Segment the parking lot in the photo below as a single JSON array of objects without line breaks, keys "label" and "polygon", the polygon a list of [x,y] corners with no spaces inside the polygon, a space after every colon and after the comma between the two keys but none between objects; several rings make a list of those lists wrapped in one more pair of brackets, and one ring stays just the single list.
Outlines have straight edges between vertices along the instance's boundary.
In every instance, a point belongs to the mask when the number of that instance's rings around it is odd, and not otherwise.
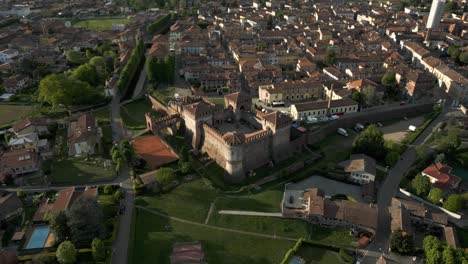
[{"label": "parking lot", "polygon": [[419,117],[409,118],[406,120],[402,119],[402,120],[383,127],[382,130],[384,134],[384,139],[386,140],[390,140],[399,143],[401,143],[405,138],[408,133],[414,133],[410,131],[409,130],[409,125],[413,125],[417,127],[421,126],[424,122],[424,117],[422,116],[417,116]]}]

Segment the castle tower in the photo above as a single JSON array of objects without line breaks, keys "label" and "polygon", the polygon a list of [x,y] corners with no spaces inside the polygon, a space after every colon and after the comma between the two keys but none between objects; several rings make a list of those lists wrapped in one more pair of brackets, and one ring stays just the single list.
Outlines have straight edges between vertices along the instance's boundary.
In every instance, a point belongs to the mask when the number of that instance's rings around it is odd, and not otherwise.
[{"label": "castle tower", "polygon": [[245,135],[241,133],[237,133],[227,132],[223,137],[223,139],[227,145],[227,149],[225,157],[226,161],[225,170],[231,175],[225,180],[232,182],[237,183],[235,182],[240,182],[245,179],[245,172],[243,166],[243,146],[242,146],[245,142]]}]

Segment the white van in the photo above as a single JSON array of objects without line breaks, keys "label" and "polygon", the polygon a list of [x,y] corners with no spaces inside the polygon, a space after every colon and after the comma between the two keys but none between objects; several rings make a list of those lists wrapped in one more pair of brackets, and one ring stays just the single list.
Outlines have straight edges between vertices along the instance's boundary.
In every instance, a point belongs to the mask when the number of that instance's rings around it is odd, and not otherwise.
[{"label": "white van", "polygon": [[413,132],[415,132],[417,129],[417,127],[413,125],[410,125],[408,129]]},{"label": "white van", "polygon": [[338,128],[337,131],[338,133],[346,137],[348,136],[348,135],[347,131],[343,128]]}]

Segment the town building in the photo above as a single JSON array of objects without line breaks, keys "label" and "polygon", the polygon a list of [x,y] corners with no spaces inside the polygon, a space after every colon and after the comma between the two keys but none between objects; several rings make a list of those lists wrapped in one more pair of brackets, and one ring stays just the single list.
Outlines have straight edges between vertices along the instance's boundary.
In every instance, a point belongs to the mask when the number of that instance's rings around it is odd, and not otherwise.
[{"label": "town building", "polygon": [[445,165],[441,163],[432,164],[425,169],[421,172],[422,175],[429,178],[431,183],[433,187],[442,189],[447,192],[448,191],[457,188],[461,182],[461,178],[453,174],[452,173],[452,167]]},{"label": "town building", "polygon": [[67,135],[68,135],[68,144],[69,150],[68,152],[69,156],[75,156],[92,155],[95,153],[97,144],[98,144],[101,137],[100,133],[98,129],[97,121],[92,113],[87,113],[81,115],[75,119],[71,119],[69,123]]},{"label": "town building", "polygon": [[41,160],[37,152],[32,151],[27,149],[13,149],[15,150],[10,150],[0,155],[0,173],[6,173],[10,174],[14,177],[21,175],[38,171],[40,168]]},{"label": "town building", "polygon": [[336,227],[355,228],[361,230],[365,230],[374,233],[377,227],[377,214],[378,210],[376,207],[363,203],[345,200],[333,200],[328,197],[318,188],[313,188],[302,191],[285,191],[282,203],[282,212],[284,217],[293,218],[300,218],[312,223],[327,227]]},{"label": "town building", "polygon": [[297,81],[285,82],[281,82],[268,85],[262,85],[258,87],[259,100],[260,100],[266,103],[270,103],[282,101],[302,101],[307,100],[316,99],[320,98],[323,88],[322,83],[318,81],[312,80],[299,80]]},{"label": "town building", "polygon": [[330,115],[342,115],[348,113],[353,113],[358,111],[358,103],[353,100],[349,98],[343,98],[345,99],[333,100],[324,101],[326,100],[311,102],[298,103],[291,105],[291,114],[294,120],[299,120],[304,119],[310,116],[313,117],[322,117]]},{"label": "town building", "polygon": [[20,54],[19,53],[17,50],[11,49],[7,49],[0,51],[0,63],[4,63],[7,62],[16,57]]},{"label": "town building", "polygon": [[376,181],[375,180],[376,174],[376,163],[374,159],[364,154],[352,154],[350,159],[339,163],[337,167],[341,169],[346,173],[348,173],[348,180],[360,184],[364,184]]},{"label": "town building", "polygon": [[12,193],[1,191],[0,192],[0,222],[8,221],[12,220],[16,217],[22,215],[23,211],[23,205],[21,201],[17,196],[16,193]]}]

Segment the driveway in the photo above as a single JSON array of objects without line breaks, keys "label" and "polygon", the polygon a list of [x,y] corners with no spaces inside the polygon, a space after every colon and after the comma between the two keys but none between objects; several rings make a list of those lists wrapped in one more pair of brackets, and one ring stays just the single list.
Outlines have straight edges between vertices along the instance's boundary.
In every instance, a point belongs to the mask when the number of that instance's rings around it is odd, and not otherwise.
[{"label": "driveway", "polygon": [[361,187],[356,185],[349,184],[337,181],[320,176],[316,175],[313,176],[299,182],[287,184],[286,190],[303,190],[311,188],[320,188],[326,195],[331,196],[338,194],[342,194],[353,197],[356,201],[363,202],[361,195],[362,195]]}]

